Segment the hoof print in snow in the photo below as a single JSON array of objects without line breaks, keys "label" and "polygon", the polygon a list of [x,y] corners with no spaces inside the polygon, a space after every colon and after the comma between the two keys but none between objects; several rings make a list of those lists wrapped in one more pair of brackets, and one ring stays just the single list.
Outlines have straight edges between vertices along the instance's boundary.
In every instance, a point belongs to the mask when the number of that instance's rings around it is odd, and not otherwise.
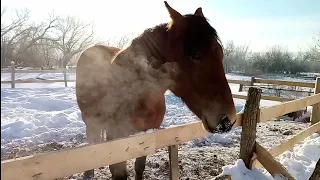
[{"label": "hoof print in snow", "polygon": [[272,131],[275,132],[280,130],[277,128],[272,127],[268,129],[270,130],[268,131]]},{"label": "hoof print in snow", "polygon": [[286,130],[288,131],[285,131],[284,130],[283,135],[292,135],[294,133],[290,130]]}]

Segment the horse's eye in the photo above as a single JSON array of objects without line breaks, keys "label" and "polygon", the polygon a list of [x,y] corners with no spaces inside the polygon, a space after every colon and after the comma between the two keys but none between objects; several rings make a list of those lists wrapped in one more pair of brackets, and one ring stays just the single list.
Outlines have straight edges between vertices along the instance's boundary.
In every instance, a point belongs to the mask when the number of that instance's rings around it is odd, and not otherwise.
[{"label": "horse's eye", "polygon": [[196,53],[192,53],[191,56],[192,59],[196,60],[200,60],[201,58],[201,54],[197,52]]}]

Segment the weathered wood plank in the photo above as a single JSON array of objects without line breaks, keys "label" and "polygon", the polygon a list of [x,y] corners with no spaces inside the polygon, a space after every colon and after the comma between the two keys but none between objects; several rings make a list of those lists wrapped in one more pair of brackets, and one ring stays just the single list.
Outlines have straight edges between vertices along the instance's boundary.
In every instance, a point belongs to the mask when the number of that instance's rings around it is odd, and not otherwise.
[{"label": "weathered wood plank", "polygon": [[294,180],[294,178],[288,172],[279,162],[275,160],[271,154],[264,148],[257,143],[256,143],[255,147],[255,151],[257,156],[257,158],[262,164],[269,173],[274,177],[277,175],[282,175],[290,180]]},{"label": "weathered wood plank", "polygon": [[320,102],[320,94],[316,94],[314,95],[299,99],[283,103],[279,105],[272,106],[263,108],[260,109],[260,118],[259,122],[264,122],[272,119],[273,118],[281,116],[291,112],[297,111],[308,106],[315,104]]},{"label": "weathered wood plank", "polygon": [[11,63],[11,88],[15,88],[15,64],[13,60]]},{"label": "weathered wood plank", "polygon": [[[282,102],[295,100],[291,98],[276,97],[274,96],[261,96],[261,99],[264,100],[277,101]],[[247,96],[246,95],[236,94],[232,94],[233,99],[234,98],[243,99],[247,99]]]},{"label": "weathered wood plank", "polygon": [[177,145],[173,145],[168,147],[169,154],[170,170],[170,180],[179,180],[179,169],[178,152],[178,147]]},{"label": "weathered wood plank", "polygon": [[[51,83],[60,82],[64,82],[66,81],[64,80],[17,80],[16,79],[15,84],[22,83],[20,84],[31,83]],[[11,84],[11,81],[1,81],[1,84]],[[74,82],[77,80],[68,80],[66,82]]]},{"label": "weathered wood plank", "polygon": [[307,82],[291,81],[278,80],[262,79],[255,79],[255,83],[271,84],[282,85],[292,86],[305,87],[314,88],[315,84],[316,83]]},{"label": "weathered wood plank", "polygon": [[228,79],[228,81],[227,79],[228,83],[236,84],[240,84],[249,86],[251,82],[250,81],[240,80],[234,80]]}]

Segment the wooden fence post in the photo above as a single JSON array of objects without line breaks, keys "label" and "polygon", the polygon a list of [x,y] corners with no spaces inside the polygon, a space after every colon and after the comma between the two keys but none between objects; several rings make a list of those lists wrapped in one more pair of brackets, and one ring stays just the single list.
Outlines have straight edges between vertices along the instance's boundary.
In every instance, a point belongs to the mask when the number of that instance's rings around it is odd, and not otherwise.
[{"label": "wooden fence post", "polygon": [[65,87],[67,87],[67,80],[66,69],[63,70],[64,77]]},{"label": "wooden fence post", "polygon": [[240,84],[239,89],[238,93],[239,92],[242,92],[243,88],[243,84]]},{"label": "wooden fence post", "polygon": [[170,180],[179,180],[179,172],[178,155],[178,147],[177,145],[173,145],[168,147],[169,155],[170,174]]},{"label": "wooden fence post", "polygon": [[[311,107],[313,107],[312,110],[311,118],[310,121],[311,119],[311,124],[314,124],[320,121],[320,103],[316,103],[318,104],[315,104]],[[319,94],[320,92],[320,77],[317,77],[316,81],[315,86],[314,94]]]},{"label": "wooden fence post", "polygon": [[250,86],[254,86],[255,77],[253,76],[252,75],[250,82]]},{"label": "wooden fence post", "polygon": [[242,125],[242,130],[240,146],[240,157],[244,162],[246,166],[246,167],[251,169],[251,158],[253,157],[253,153],[255,149],[256,135],[256,127],[258,122],[259,114],[259,108],[261,96],[261,89],[253,87],[250,87],[249,89],[247,98],[244,111]]},{"label": "wooden fence post", "polygon": [[11,61],[11,88],[15,88],[15,62],[13,61]]},{"label": "wooden fence post", "polygon": [[[250,84],[251,87],[252,85],[253,87],[254,83],[255,78],[253,77],[251,77]],[[240,84],[239,88],[239,92],[242,92],[243,90],[243,84]]]}]

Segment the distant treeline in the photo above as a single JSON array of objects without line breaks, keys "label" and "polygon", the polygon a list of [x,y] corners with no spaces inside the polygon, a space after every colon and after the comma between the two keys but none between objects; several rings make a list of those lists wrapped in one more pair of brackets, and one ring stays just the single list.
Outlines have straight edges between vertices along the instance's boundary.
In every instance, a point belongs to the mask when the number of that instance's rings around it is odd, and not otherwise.
[{"label": "distant treeline", "polygon": [[263,52],[254,52],[250,51],[249,46],[245,45],[241,46],[235,46],[233,41],[227,42],[224,46],[224,66],[226,72],[239,72],[249,74],[276,73],[275,74],[281,73],[279,74],[295,74],[303,72],[320,72],[320,30],[319,33],[314,35],[313,39],[313,43],[308,51],[293,53],[288,51],[283,47],[276,45],[270,48]]}]

